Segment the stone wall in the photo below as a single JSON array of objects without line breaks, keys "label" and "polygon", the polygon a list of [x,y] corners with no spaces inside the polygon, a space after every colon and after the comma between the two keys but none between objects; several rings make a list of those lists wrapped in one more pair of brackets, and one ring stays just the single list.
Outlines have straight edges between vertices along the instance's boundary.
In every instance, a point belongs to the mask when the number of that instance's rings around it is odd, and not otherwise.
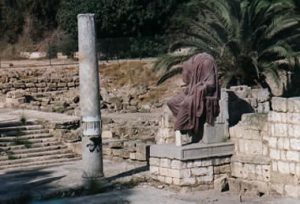
[{"label": "stone wall", "polygon": [[179,186],[197,187],[197,189],[201,190],[214,189],[214,182],[221,178],[230,174],[230,157],[224,157],[204,159],[200,159],[187,161],[182,161],[177,159],[161,158],[150,157],[150,172],[153,179],[167,184]]},{"label": "stone wall", "polygon": [[4,94],[10,91],[13,91],[19,89],[25,90],[29,93],[33,93],[55,91],[62,91],[70,89],[79,86],[78,68],[75,68],[52,67],[50,68],[22,69],[0,69],[0,92]]},{"label": "stone wall", "polygon": [[270,92],[266,89],[256,88],[252,88],[248,86],[235,86],[231,87],[227,90],[229,97],[228,101],[229,105],[229,126],[233,126],[238,123],[241,119],[242,115],[246,113],[267,113],[271,110],[271,106],[270,102],[271,98]]},{"label": "stone wall", "polygon": [[231,138],[235,143],[235,154],[232,160],[232,176],[241,188],[238,190],[249,189],[249,186],[259,192],[268,193],[276,193],[282,195],[296,197],[300,197],[300,188],[299,184],[300,174],[300,98],[286,98],[274,97],[272,100],[272,110],[267,114],[247,114],[243,116],[242,121],[230,129]]}]

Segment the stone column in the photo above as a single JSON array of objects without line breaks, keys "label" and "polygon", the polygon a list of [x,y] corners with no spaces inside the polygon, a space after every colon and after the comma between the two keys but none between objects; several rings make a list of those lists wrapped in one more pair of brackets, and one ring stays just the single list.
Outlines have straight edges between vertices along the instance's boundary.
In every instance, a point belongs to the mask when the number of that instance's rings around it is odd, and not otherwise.
[{"label": "stone column", "polygon": [[80,69],[79,73],[80,79],[80,102],[82,125],[82,156],[83,178],[90,180],[92,180],[103,177],[102,143],[101,136],[101,122],[99,88],[99,81],[98,62],[96,52],[96,38],[94,18],[94,14],[80,14],[77,16],[78,20],[78,32],[79,54],[79,65]]}]

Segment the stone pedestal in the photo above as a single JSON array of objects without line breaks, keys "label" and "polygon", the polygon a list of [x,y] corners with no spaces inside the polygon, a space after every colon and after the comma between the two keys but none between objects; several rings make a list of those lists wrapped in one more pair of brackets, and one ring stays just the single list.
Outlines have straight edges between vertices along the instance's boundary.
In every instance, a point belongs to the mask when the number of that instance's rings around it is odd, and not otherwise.
[{"label": "stone pedestal", "polygon": [[150,148],[150,171],[153,179],[163,183],[178,186],[197,187],[201,189],[214,189],[214,181],[223,176],[230,174],[230,158],[234,151],[234,147],[233,143],[227,142],[226,143],[204,144],[192,144],[180,147],[173,144],[152,145]]}]

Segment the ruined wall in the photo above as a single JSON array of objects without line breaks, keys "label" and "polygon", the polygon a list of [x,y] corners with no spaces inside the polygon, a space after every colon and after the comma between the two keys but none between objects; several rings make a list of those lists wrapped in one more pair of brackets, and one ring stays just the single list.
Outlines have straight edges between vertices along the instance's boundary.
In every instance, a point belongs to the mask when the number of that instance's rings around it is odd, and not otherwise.
[{"label": "ruined wall", "polygon": [[274,97],[272,100],[272,108],[274,109],[267,114],[247,114],[242,117],[242,121],[230,129],[231,138],[235,143],[235,154],[232,160],[232,176],[234,180],[240,186],[239,190],[255,189],[257,192],[268,193],[272,192],[277,194],[295,197],[300,197],[300,188],[299,184],[300,174],[300,98],[284,98]]}]

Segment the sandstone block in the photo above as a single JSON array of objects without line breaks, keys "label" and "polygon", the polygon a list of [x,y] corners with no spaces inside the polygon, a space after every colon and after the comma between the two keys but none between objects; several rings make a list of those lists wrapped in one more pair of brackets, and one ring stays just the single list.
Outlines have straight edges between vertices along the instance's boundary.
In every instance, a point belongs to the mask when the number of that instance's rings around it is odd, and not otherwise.
[{"label": "sandstone block", "polygon": [[170,176],[169,173],[169,169],[167,168],[160,167],[159,170],[159,175],[166,176]]},{"label": "sandstone block", "polygon": [[195,185],[196,183],[196,178],[192,177],[185,177],[181,179],[180,185],[186,186]]},{"label": "sandstone block", "polygon": [[158,158],[151,157],[149,161],[151,167],[152,166],[158,166],[156,167],[160,166],[160,159]]},{"label": "sandstone block", "polygon": [[185,163],[178,160],[172,160],[171,163],[171,168],[174,169],[182,169],[186,167],[186,164]]},{"label": "sandstone block", "polygon": [[166,176],[165,181],[165,183],[170,184],[174,183],[173,182],[173,178],[168,176]]},{"label": "sandstone block", "polygon": [[288,126],[288,133],[289,137],[293,137],[300,138],[300,125],[296,125],[290,124]]},{"label": "sandstone block", "polygon": [[292,161],[300,162],[298,161],[300,161],[300,157],[298,156],[300,156],[300,152],[296,151],[287,151],[287,156],[286,154],[287,160]]},{"label": "sandstone block", "polygon": [[268,143],[271,148],[277,148],[277,138],[275,137],[269,137],[268,139]]},{"label": "sandstone block", "polygon": [[166,158],[162,158],[161,160],[160,158],[160,167],[171,168],[171,160]]},{"label": "sandstone block", "polygon": [[283,174],[289,174],[290,173],[289,168],[289,163],[280,161],[278,161],[278,171]]},{"label": "sandstone block", "polygon": [[271,190],[275,192],[280,195],[283,195],[284,193],[284,185],[283,184],[279,184],[271,183],[271,187],[270,185]]},{"label": "sandstone block", "polygon": [[132,160],[136,160],[136,153],[130,152],[129,154],[129,158]]},{"label": "sandstone block", "polygon": [[300,193],[299,194],[300,190],[300,187],[295,185],[285,185],[285,194],[292,197],[296,198],[298,197]]},{"label": "sandstone block", "polygon": [[279,123],[277,124],[271,123],[269,127],[270,128],[270,132],[271,136],[280,137],[287,137],[288,135],[288,126],[287,124],[283,124]]},{"label": "sandstone block", "polygon": [[287,113],[287,122],[293,124],[300,125],[300,113]]},{"label": "sandstone block", "polygon": [[195,176],[201,176],[208,175],[208,168],[206,167],[198,167],[196,168],[192,168],[191,171],[192,175]]},{"label": "sandstone block", "polygon": [[272,100],[272,107],[273,111],[280,112],[284,112],[285,114],[288,110],[288,102],[287,98],[277,97],[273,97]]},{"label": "sandstone block", "polygon": [[280,149],[289,150],[290,146],[290,140],[287,138],[278,138],[278,148]]},{"label": "sandstone block", "polygon": [[288,112],[293,113],[300,113],[300,97],[295,97],[293,98],[289,98],[288,101]]},{"label": "sandstone block", "polygon": [[269,122],[282,123],[286,123],[287,121],[287,117],[288,119],[287,115],[289,114],[285,113],[272,111],[270,111],[268,115],[268,120]]},{"label": "sandstone block", "polygon": [[113,138],[113,134],[112,131],[103,131],[102,134],[102,138],[109,139]]},{"label": "sandstone block", "polygon": [[270,149],[270,157],[271,159],[280,160],[280,151],[276,149]]},{"label": "sandstone block", "polygon": [[290,144],[292,149],[295,150],[300,150],[300,139],[290,139]]}]

